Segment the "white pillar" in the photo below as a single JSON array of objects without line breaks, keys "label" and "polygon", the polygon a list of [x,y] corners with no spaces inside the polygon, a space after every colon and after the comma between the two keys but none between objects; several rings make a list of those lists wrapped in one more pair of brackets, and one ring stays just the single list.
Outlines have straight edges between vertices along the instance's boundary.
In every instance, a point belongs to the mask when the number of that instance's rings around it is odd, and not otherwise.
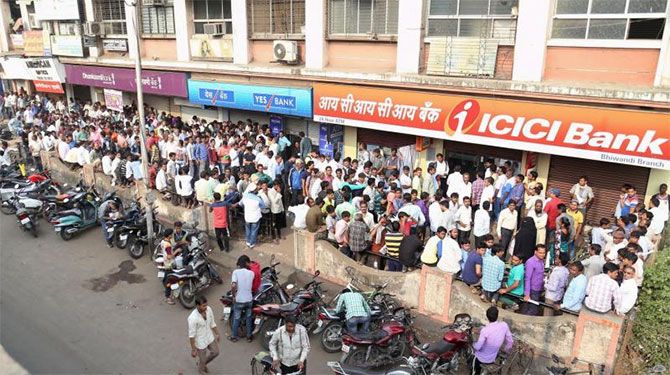
[{"label": "white pillar", "polygon": [[21,16],[23,23],[24,30],[30,30],[32,29],[30,23],[29,14],[28,10],[27,5],[24,1],[19,4]]},{"label": "white pillar", "polygon": [[10,47],[10,29],[9,25],[11,18],[10,11],[9,2],[5,1],[1,1],[0,4],[0,52],[8,52]]},{"label": "white pillar", "polygon": [[[85,17],[83,17],[84,22],[94,22],[95,20],[94,9],[93,4],[93,0],[84,0],[85,12]],[[100,56],[101,52],[100,48],[96,47],[89,47],[89,56],[96,58]]]},{"label": "white pillar", "polygon": [[251,60],[251,56],[250,45],[248,37],[247,5],[246,0],[232,0],[231,3],[232,18],[233,34],[233,60],[234,64],[248,64]]},{"label": "white pillar", "polygon": [[422,39],[423,5],[424,1],[414,0],[399,0],[398,33],[397,44],[396,73],[409,73],[416,74],[419,72],[420,60],[420,55]]},{"label": "white pillar", "polygon": [[[135,27],[135,6],[131,6],[129,2],[124,2],[125,6],[125,12],[127,33],[126,33],[128,44],[128,57],[132,59],[137,58],[136,54],[137,34],[141,32],[140,29]],[[136,5],[140,7],[140,2],[135,0]]]},{"label": "white pillar", "polygon": [[664,32],[662,40],[662,45],[660,50],[658,63],[654,81],[654,86],[659,87],[670,87],[670,27],[667,26],[670,24],[670,6],[666,18]]},{"label": "white pillar", "polygon": [[312,0],[305,2],[305,46],[306,68],[311,69],[323,69],[327,64],[326,41],[326,4],[325,0]]},{"label": "white pillar", "polygon": [[191,60],[190,45],[190,41],[193,29],[192,14],[192,1],[180,0],[174,0],[174,20],[183,20],[183,22],[175,22],[175,30],[177,54],[177,60],[187,62]]},{"label": "white pillar", "polygon": [[546,43],[549,38],[550,28],[554,5],[554,0],[519,0],[516,36],[514,51],[513,76],[512,80],[519,81],[529,81],[538,82],[542,80],[545,66],[546,50]]}]

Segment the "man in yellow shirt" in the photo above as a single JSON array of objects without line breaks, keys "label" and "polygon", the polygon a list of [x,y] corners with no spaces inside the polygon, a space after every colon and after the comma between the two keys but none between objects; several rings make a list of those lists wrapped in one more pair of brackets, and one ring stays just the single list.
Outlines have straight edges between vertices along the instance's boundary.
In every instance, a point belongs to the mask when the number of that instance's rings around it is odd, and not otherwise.
[{"label": "man in yellow shirt", "polygon": [[569,207],[566,212],[570,216],[574,219],[575,233],[575,237],[580,236],[582,231],[584,220],[584,216],[578,208],[578,201],[573,199],[570,203]]}]

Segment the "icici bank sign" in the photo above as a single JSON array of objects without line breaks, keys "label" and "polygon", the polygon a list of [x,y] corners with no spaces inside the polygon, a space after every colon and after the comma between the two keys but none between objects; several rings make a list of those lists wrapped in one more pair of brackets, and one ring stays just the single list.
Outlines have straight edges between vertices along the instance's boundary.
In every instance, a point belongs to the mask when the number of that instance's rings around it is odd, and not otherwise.
[{"label": "icici bank sign", "polygon": [[390,90],[343,85],[317,84],[314,88],[314,121],[364,127],[479,144],[591,159],[670,170],[670,113],[663,113],[530,102],[433,94],[400,90]]}]

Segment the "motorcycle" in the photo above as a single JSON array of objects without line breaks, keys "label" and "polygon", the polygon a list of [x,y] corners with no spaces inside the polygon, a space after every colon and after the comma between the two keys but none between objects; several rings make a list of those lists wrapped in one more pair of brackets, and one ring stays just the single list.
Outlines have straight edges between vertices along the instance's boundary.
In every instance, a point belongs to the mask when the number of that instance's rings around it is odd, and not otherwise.
[{"label": "motorcycle", "polygon": [[269,352],[262,351],[255,354],[250,363],[252,371],[251,370],[252,375],[300,375],[304,373],[301,370],[291,373],[282,374],[281,371],[272,368],[273,361]]},{"label": "motorcycle", "polygon": [[6,200],[15,193],[18,193],[24,195],[34,195],[35,191],[40,194],[44,193],[51,194],[60,194],[59,184],[51,179],[50,173],[46,170],[42,172],[32,174],[27,177],[5,178],[0,181],[0,200]]},{"label": "motorcycle", "polygon": [[403,355],[408,345],[413,345],[416,339],[412,327],[413,321],[413,317],[408,309],[403,309],[395,314],[394,318],[383,323],[380,329],[367,333],[346,333],[342,335],[342,353],[341,362],[345,364],[359,366],[377,367],[394,361]]},{"label": "motorcycle", "polygon": [[98,209],[100,205],[98,200],[94,200],[90,201],[86,200],[81,200],[75,208],[59,212],[52,217],[51,222],[54,226],[55,232],[60,234],[61,238],[66,241],[68,241],[76,234],[87,229],[98,225]]},{"label": "motorcycle", "polygon": [[[49,221],[58,212],[75,208],[80,201],[85,199],[88,200],[92,200],[99,199],[99,195],[94,186],[87,188],[80,182],[75,188],[61,194],[55,195],[48,194],[40,197],[40,198],[44,203],[44,215]],[[67,183],[62,186],[67,186]]]},{"label": "motorcycle", "polygon": [[256,316],[254,334],[258,333],[261,337],[262,346],[269,351],[269,343],[274,331],[283,325],[285,316],[294,316],[297,322],[305,327],[309,333],[318,322],[318,307],[322,304],[323,292],[320,286],[322,283],[315,280],[321,273],[317,270],[313,276],[312,280],[292,296],[290,302],[280,305],[275,304],[261,305],[253,308],[253,314]]},{"label": "motorcycle", "polygon": [[[253,296],[252,307],[267,304],[277,303],[284,304],[289,302],[289,297],[286,291],[279,283],[276,268],[280,263],[274,263],[274,255],[271,256],[271,265],[262,269],[261,274],[261,284],[259,288]],[[230,317],[234,303],[232,292],[230,291],[219,299],[223,305],[223,320],[228,321],[232,331],[232,320]],[[240,321],[240,329],[246,333],[246,320]],[[292,290],[294,285],[290,284],[285,289]],[[237,335],[241,337],[245,335]]]},{"label": "motorcycle", "polygon": [[126,230],[123,230],[124,226],[133,224],[137,222],[142,218],[141,213],[141,208],[137,202],[132,202],[129,208],[120,219],[107,222],[107,231],[112,234],[112,240],[117,248],[124,249],[127,247],[129,234]]},{"label": "motorcycle", "polygon": [[[220,284],[223,282],[218,272],[212,263],[208,259],[207,254],[211,249],[207,250],[204,248],[206,233],[202,231],[197,231],[194,233],[188,234],[186,238],[189,244],[187,249],[183,251],[182,259],[185,266],[174,270],[168,271],[167,283],[172,290],[172,298],[178,298],[181,305],[187,309],[191,309],[195,307],[195,301],[197,293],[201,292],[210,286],[214,281]],[[164,260],[159,257],[159,270]],[[159,277],[163,277],[159,271]],[[163,272],[166,272],[163,267]]]},{"label": "motorcycle", "polygon": [[[146,217],[143,217],[135,223],[129,224],[122,227],[122,233],[128,233],[128,238],[127,242],[129,243],[128,250],[130,256],[134,259],[140,259],[144,254],[145,248],[149,243],[146,221]],[[164,226],[159,221],[155,220],[153,222],[153,231],[155,235],[163,232]],[[156,261],[158,253],[160,252],[154,251],[153,261]],[[156,244],[155,249],[160,251],[160,246]]]},{"label": "motorcycle", "polygon": [[29,207],[41,207],[42,203],[39,199],[45,192],[49,192],[55,186],[51,185],[51,180],[44,180],[42,182],[31,184],[22,188],[17,183],[12,190],[3,192],[3,198],[0,204],[0,211],[7,215],[15,214],[16,212],[18,202],[22,202]]},{"label": "motorcycle", "polygon": [[35,238],[38,236],[37,229],[37,224],[36,213],[31,211],[27,208],[21,203],[19,203],[19,206],[16,211],[17,222],[21,225],[24,231],[29,231]]}]

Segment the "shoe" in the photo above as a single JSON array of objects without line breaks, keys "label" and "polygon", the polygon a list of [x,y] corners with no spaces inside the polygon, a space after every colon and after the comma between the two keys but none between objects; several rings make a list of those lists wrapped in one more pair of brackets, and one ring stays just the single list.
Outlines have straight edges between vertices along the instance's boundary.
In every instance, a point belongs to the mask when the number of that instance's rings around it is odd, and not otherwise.
[{"label": "shoe", "polygon": [[253,341],[253,337],[247,337],[247,342],[251,343]]}]

